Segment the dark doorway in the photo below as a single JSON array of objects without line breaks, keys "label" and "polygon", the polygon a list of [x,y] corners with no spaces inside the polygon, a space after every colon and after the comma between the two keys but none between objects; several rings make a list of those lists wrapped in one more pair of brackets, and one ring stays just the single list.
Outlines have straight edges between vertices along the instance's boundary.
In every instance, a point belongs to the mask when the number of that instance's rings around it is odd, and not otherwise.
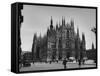
[{"label": "dark doorway", "polygon": [[69,59],[70,55],[70,52],[67,52],[66,56],[67,55],[66,57]]}]

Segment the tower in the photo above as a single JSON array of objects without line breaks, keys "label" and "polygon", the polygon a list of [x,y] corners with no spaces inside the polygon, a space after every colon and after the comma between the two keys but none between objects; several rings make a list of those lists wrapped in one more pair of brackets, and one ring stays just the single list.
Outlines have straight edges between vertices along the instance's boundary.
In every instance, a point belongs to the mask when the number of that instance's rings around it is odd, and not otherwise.
[{"label": "tower", "polygon": [[[72,18],[70,23],[71,27],[71,36],[73,40],[74,38],[74,31],[75,33],[74,28],[74,20]],[[78,29],[78,31],[79,31],[79,30]]]},{"label": "tower", "polygon": [[86,42],[85,41],[85,36],[83,32],[82,35],[82,46],[84,51],[86,47],[85,46]]},{"label": "tower", "polygon": [[34,60],[36,57],[36,53],[37,41],[37,36],[35,32],[33,39],[32,50],[32,59]]},{"label": "tower", "polygon": [[81,46],[81,58],[84,59],[82,58],[86,57],[86,46],[85,37],[84,33],[82,33],[82,37]]},{"label": "tower", "polygon": [[80,59],[80,42],[79,33],[79,29],[77,27],[77,32],[75,42],[75,47],[76,51],[75,56],[76,59]]}]

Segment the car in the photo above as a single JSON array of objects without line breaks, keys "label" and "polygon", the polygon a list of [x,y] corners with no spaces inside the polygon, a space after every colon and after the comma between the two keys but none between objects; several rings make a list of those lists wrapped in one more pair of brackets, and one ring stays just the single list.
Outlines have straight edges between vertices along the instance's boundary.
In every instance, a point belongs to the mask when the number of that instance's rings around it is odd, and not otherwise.
[{"label": "car", "polygon": [[31,63],[25,62],[23,63],[23,67],[27,67],[31,66]]}]

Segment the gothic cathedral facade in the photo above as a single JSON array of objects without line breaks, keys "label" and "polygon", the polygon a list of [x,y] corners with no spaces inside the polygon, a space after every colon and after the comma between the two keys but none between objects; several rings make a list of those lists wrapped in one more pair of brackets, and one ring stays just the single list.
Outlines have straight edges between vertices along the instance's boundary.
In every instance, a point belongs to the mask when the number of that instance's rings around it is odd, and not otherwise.
[{"label": "gothic cathedral facade", "polygon": [[[56,27],[54,27],[53,22],[52,16],[50,22],[50,27],[48,28],[47,33],[42,39],[40,35],[40,37],[36,37],[36,33],[34,36],[32,48],[33,59],[37,59],[37,58],[41,60],[52,61],[59,60],[63,60],[65,58],[74,57],[75,59],[79,59],[85,57],[86,55],[86,45],[85,36],[83,32],[82,34],[82,38],[81,40],[79,34],[79,30],[77,27],[77,34],[75,31],[74,26],[74,22],[73,20],[69,21],[71,22],[66,24],[65,20],[66,19],[62,17],[62,21],[60,25],[60,23],[58,24],[57,22]],[[39,56],[36,56],[37,55]]]}]

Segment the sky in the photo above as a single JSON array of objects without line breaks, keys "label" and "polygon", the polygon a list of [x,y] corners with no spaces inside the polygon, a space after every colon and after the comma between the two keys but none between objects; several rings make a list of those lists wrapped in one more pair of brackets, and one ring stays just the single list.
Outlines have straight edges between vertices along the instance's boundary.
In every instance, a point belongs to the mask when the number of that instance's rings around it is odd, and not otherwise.
[{"label": "sky", "polygon": [[77,31],[77,28],[79,28],[79,34],[81,39],[82,37],[82,31],[85,35],[86,43],[86,49],[91,49],[92,45],[93,42],[95,48],[96,44],[95,46],[95,35],[91,30],[91,28],[96,26],[96,10],[94,9],[78,8],[61,7],[57,7],[45,6],[27,5],[25,5],[23,6],[22,15],[24,16],[24,20],[21,27],[21,43],[22,41],[21,47],[23,51],[31,51],[33,40],[34,33],[37,33],[37,36],[40,36],[41,34],[42,37],[46,34],[47,30],[48,27],[49,29],[51,17],[52,15],[53,22],[53,26],[55,27],[57,22],[59,25],[59,21],[61,24],[62,18],[62,16],[64,16],[67,24],[68,23],[71,21],[72,18],[74,20],[74,24],[75,32]]}]

